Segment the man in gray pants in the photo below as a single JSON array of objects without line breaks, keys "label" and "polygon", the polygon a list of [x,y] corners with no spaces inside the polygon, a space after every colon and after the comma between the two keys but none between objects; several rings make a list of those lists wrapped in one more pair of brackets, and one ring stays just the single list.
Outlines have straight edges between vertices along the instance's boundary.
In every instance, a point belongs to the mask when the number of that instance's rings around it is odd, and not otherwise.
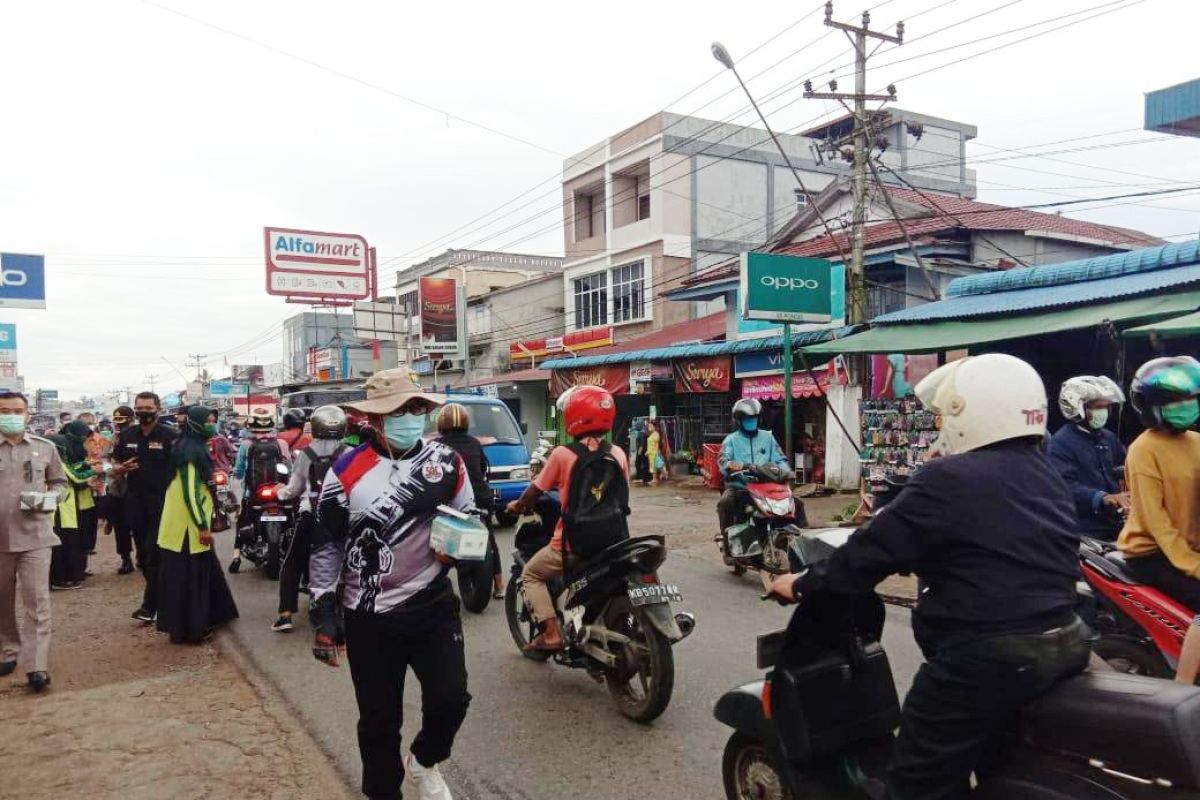
[{"label": "man in gray pants", "polygon": [[[30,687],[39,693],[49,686],[48,659],[51,627],[49,573],[51,550],[59,541],[52,528],[53,513],[68,484],[55,446],[50,441],[28,434],[29,409],[27,397],[17,392],[0,391],[0,676],[12,674],[20,663],[26,671]],[[25,622],[23,634],[17,623],[15,605],[17,588],[21,591]]]}]

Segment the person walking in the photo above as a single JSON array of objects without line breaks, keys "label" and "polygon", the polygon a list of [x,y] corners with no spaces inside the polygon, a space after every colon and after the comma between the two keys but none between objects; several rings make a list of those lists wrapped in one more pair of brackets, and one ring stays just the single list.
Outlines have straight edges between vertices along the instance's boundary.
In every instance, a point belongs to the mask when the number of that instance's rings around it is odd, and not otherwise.
[{"label": "person walking", "polygon": [[176,644],[201,642],[217,627],[238,617],[237,608],[212,546],[211,522],[214,506],[213,496],[208,482],[212,476],[212,464],[206,441],[216,433],[216,412],[203,406],[191,406],[179,439],[174,445],[171,457],[173,476],[166,493],[157,541],[160,565],[157,630],[169,634],[171,642]]},{"label": "person walking", "polygon": [[288,484],[276,490],[279,501],[288,501],[299,498],[299,516],[290,548],[284,555],[280,574],[278,618],[271,626],[274,632],[290,632],[294,628],[292,617],[297,613],[301,579],[307,573],[316,519],[313,507],[319,496],[326,476],[338,458],[351,448],[341,442],[346,434],[346,413],[336,406],[323,406],[313,412],[311,424],[314,440],[295,454]]},{"label": "person walking", "polygon": [[51,554],[50,587],[55,590],[72,590],[81,588],[87,574],[88,538],[97,523],[95,500],[92,487],[96,475],[87,462],[87,455],[84,443],[91,434],[85,422],[77,419],[70,422],[63,428],[63,432],[52,440],[56,446],[69,486],[58,507],[55,518],[55,529],[60,541]]},{"label": "person walking", "polygon": [[[124,507],[127,478],[125,474],[112,471],[109,476],[104,513],[109,530],[115,537],[116,550],[121,559],[121,563],[117,570],[118,575],[131,574],[135,569],[132,558],[133,550],[133,541]],[[113,411],[114,445],[122,433],[131,427],[134,421],[134,412],[131,406],[119,406]]]},{"label": "person walking", "polygon": [[[420,800],[453,800],[437,766],[448,757],[469,705],[460,605],[449,580],[446,559],[431,548],[432,524],[442,504],[468,513],[476,511],[470,480],[461,457],[443,444],[421,440],[430,413],[444,402],[444,397],[424,392],[402,368],[378,372],[365,383],[367,399],[346,405],[369,415],[379,435],[339,459],[324,481],[317,508],[318,536],[310,563],[310,619],[315,629],[313,655],[324,663],[337,667],[342,649],[347,653],[359,711],[358,740],[363,769],[362,792],[378,800],[400,799],[402,778],[411,777]],[[410,667],[421,684],[422,724],[408,754],[400,754],[404,680]]]},{"label": "person walking", "polygon": [[142,392],[135,397],[134,411],[138,424],[127,429],[120,434],[113,449],[114,473],[125,476],[126,484],[123,511],[137,550],[137,557],[146,583],[142,603],[133,613],[133,618],[146,623],[154,621],[158,603],[158,532],[167,490],[173,476],[171,460],[172,447],[178,435],[176,431],[160,422],[161,400],[153,392]]},{"label": "person walking", "polygon": [[[68,485],[57,450],[50,441],[27,433],[30,417],[28,400],[21,392],[0,392],[0,677],[14,673],[19,665],[25,668],[29,686],[38,693],[49,687],[48,657],[51,635],[51,606],[49,589],[50,549],[59,542],[52,529],[51,518]],[[24,629],[18,626],[15,602],[19,589],[25,619]]]}]

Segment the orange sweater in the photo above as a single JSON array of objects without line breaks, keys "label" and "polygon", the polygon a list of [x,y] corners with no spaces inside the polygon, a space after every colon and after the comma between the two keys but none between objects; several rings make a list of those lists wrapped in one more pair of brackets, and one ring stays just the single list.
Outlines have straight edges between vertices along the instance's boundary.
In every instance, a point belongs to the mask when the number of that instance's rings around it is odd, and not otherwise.
[{"label": "orange sweater", "polygon": [[1200,578],[1200,433],[1189,431],[1178,435],[1151,430],[1141,434],[1128,449],[1126,474],[1131,496],[1131,510],[1118,541],[1119,549],[1129,557],[1144,556],[1161,551],[1175,567],[1194,578]]}]

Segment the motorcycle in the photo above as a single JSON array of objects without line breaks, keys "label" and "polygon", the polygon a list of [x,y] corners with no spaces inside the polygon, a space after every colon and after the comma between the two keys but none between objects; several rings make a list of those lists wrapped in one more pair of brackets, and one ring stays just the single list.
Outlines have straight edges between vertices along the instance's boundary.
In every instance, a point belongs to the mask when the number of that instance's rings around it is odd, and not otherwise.
[{"label": "motorcycle", "polygon": [[660,583],[657,573],[666,556],[664,536],[649,536],[626,539],[606,549],[569,574],[549,583],[566,645],[559,652],[527,651],[523,648],[537,635],[537,626],[526,607],[519,576],[528,560],[549,540],[541,524],[521,525],[517,537],[513,573],[505,594],[505,612],[511,636],[525,657],[539,662],[552,658],[559,665],[583,669],[598,683],[605,683],[620,713],[636,722],[647,723],[663,714],[671,698],[674,681],[672,645],[689,636],[695,626],[692,614],[672,612],[670,603],[683,601],[677,585]]},{"label": "motorcycle", "polygon": [[[817,637],[780,631],[758,637],[758,668],[768,670],[764,678],[729,691],[715,704],[714,717],[734,730],[724,749],[722,771],[726,800],[830,800],[881,796],[901,709],[887,655],[879,641],[885,616],[879,597],[819,594],[803,598],[793,623],[797,632],[833,625],[831,635]],[[985,800],[1024,798],[1051,800],[1179,800],[1196,797],[1200,784],[1200,689],[1134,675],[1098,671],[1069,678],[1023,710],[1016,725],[1000,737],[995,758],[976,768],[974,797]],[[849,537],[849,530],[804,531],[800,549],[806,566],[824,558]]]},{"label": "motorcycle", "polygon": [[760,571],[765,584],[769,576],[788,573],[796,567],[795,558],[791,554],[796,540],[807,521],[802,502],[797,501],[791,490],[792,475],[787,469],[771,464],[748,466],[730,475],[746,478],[745,489],[748,496],[745,521],[722,530],[715,538],[724,561],[738,576],[750,569]]},{"label": "motorcycle", "polygon": [[1113,544],[1085,537],[1080,546],[1080,560],[1085,583],[1081,590],[1094,604],[1088,620],[1100,637],[1093,651],[1117,671],[1160,678],[1170,678],[1175,674],[1184,638],[1196,614],[1159,590],[1141,583],[1129,572],[1123,555]]},{"label": "motorcycle", "polygon": [[213,532],[220,532],[228,529],[230,518],[236,516],[238,504],[230,486],[229,475],[225,470],[214,470],[211,480],[213,495],[215,502],[213,526]]},{"label": "motorcycle", "polygon": [[[279,577],[283,555],[290,549],[296,522],[296,509],[294,503],[286,503],[278,499],[276,484],[262,484],[246,499],[249,524],[237,532],[242,556],[260,568],[269,579],[276,581]],[[276,469],[281,481],[286,481],[290,473],[288,465],[279,464]]]}]

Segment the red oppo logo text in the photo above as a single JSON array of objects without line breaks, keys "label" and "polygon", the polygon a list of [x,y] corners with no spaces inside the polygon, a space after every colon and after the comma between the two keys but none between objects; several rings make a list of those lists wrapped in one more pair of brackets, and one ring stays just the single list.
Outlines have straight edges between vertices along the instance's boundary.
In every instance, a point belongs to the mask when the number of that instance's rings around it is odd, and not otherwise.
[{"label": "red oppo logo text", "polygon": [[1046,413],[1045,409],[1036,409],[1032,410],[1024,410],[1023,413],[1024,413],[1027,425],[1040,425],[1045,423],[1046,417]]}]

